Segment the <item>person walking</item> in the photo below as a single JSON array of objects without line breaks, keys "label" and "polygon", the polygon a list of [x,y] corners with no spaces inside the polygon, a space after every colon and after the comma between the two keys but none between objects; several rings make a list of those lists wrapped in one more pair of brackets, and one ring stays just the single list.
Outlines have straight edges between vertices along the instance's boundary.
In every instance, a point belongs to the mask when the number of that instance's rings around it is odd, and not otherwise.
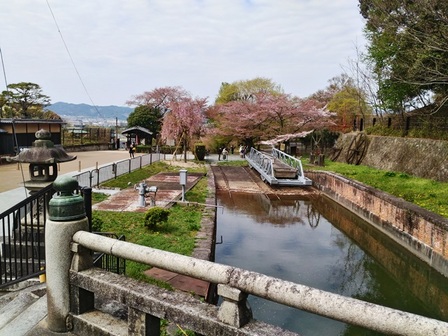
[{"label": "person walking", "polygon": [[130,158],[134,158],[135,156],[134,157],[135,149],[135,143],[131,143],[129,147],[129,150]]},{"label": "person walking", "polygon": [[228,152],[226,148],[225,147],[222,151],[222,155],[223,161],[229,160],[228,159]]}]

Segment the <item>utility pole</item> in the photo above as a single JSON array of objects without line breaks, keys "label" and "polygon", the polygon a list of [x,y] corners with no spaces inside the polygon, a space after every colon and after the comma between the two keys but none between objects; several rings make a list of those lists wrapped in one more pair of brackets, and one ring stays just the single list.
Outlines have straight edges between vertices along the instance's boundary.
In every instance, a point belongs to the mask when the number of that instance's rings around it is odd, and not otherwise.
[{"label": "utility pole", "polygon": [[117,150],[119,150],[120,145],[119,147],[120,141],[119,143],[118,128],[118,118],[116,117],[115,134],[115,145]]}]

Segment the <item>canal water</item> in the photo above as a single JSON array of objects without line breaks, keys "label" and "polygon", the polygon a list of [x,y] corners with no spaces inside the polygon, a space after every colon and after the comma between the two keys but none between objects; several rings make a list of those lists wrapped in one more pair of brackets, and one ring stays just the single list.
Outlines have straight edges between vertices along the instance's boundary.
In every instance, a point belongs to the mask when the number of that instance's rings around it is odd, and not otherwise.
[{"label": "canal water", "polygon": [[[253,194],[218,192],[218,205],[224,206],[222,212],[218,210],[217,223],[217,241],[222,235],[223,243],[216,246],[216,262],[238,267],[327,291],[442,320],[448,321],[448,283],[447,279],[347,210],[327,198],[320,196],[309,199],[286,197],[273,200],[262,194]],[[250,295],[249,302],[255,318],[307,336],[316,335],[383,335],[378,333],[270,302]]]}]

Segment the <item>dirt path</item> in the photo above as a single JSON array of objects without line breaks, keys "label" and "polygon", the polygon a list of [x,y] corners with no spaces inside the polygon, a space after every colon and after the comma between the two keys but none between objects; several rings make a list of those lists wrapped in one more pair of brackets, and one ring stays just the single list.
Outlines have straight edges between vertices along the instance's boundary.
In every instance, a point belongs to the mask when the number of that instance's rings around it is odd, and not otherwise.
[{"label": "dirt path", "polygon": [[248,167],[215,166],[212,166],[213,172],[215,176],[216,189],[225,191],[234,192],[259,193],[263,193],[272,198],[282,195],[289,195],[293,196],[297,195],[308,196],[318,193],[318,191],[311,187],[299,187],[277,186],[271,186],[263,182],[257,172]]}]

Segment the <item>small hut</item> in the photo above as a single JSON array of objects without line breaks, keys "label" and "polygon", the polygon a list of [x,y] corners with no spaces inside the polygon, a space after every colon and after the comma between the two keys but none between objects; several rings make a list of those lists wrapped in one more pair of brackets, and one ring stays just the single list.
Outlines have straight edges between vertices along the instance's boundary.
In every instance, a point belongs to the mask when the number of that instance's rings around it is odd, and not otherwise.
[{"label": "small hut", "polygon": [[126,143],[128,148],[130,144],[134,142],[137,144],[142,144],[150,146],[152,142],[152,140],[153,132],[143,127],[139,126],[133,126],[135,127],[128,128],[121,132],[122,134],[126,135],[127,139]]}]

